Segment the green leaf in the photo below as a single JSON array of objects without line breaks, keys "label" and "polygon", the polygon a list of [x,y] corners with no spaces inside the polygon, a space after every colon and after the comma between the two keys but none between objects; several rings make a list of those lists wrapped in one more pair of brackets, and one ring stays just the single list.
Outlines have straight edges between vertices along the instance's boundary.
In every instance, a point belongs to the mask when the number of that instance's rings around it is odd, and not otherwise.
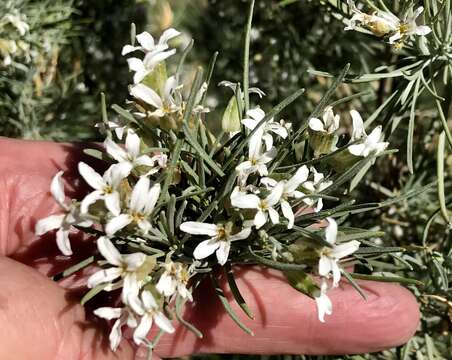
[{"label": "green leaf", "polygon": [[227,278],[228,283],[235,300],[240,307],[249,318],[254,320],[254,316],[251,310],[247,305],[245,300],[241,294],[236,282],[235,279],[230,263],[225,264],[225,270]]},{"label": "green leaf", "polygon": [[177,320],[189,330],[195,334],[198,338],[202,339],[203,335],[201,331],[197,329],[194,325],[183,319],[182,314],[182,310],[187,300],[182,298],[180,295],[177,295],[175,303],[175,313]]},{"label": "green leaf", "polygon": [[106,284],[101,284],[89,290],[82,298],[80,302],[81,305],[83,306],[90,300],[95,296],[101,292],[108,284],[109,283],[104,283]]},{"label": "green leaf", "polygon": [[250,335],[254,336],[254,335],[253,331],[246,326],[239,318],[235,312],[230,305],[223,291],[218,283],[218,282],[214,277],[212,274],[210,277],[212,281],[212,284],[215,290],[215,292],[222,304],[224,308],[233,321],[244,331]]},{"label": "green leaf", "polygon": [[440,204],[440,208],[441,214],[446,222],[446,223],[450,223],[450,219],[446,205],[445,195],[444,174],[444,164],[445,142],[445,133],[446,132],[442,131],[439,137],[437,151],[437,179],[438,185],[437,189],[438,195],[438,199]]},{"label": "green leaf", "polygon": [[420,286],[424,285],[422,282],[414,279],[410,279],[398,276],[372,275],[367,275],[354,273],[350,273],[351,276],[356,279],[375,281],[385,282],[396,283],[405,284],[420,285]]}]

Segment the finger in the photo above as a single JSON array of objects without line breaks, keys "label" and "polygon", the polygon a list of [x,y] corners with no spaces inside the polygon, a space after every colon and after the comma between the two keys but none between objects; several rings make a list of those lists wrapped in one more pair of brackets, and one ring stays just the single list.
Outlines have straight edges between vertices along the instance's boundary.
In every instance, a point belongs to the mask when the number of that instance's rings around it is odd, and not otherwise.
[{"label": "finger", "polygon": [[60,170],[64,170],[65,189],[67,197],[78,197],[86,192],[86,186],[76,171],[77,165],[80,160],[93,164],[93,159],[83,155],[81,145],[60,144],[48,142],[20,141],[0,138],[0,185],[2,189],[0,193],[0,254],[12,256],[18,260],[38,268],[44,273],[49,274],[56,273],[71,263],[83,260],[84,254],[92,250],[93,246],[92,241],[84,242],[80,234],[71,234],[71,241],[78,242],[75,257],[64,257],[56,247],[55,238],[52,234],[37,238],[34,234],[35,225],[38,220],[51,214],[60,213],[61,211],[49,192],[51,179]]},{"label": "finger", "polygon": [[226,314],[211,287],[205,286],[199,291],[195,301],[185,312],[184,317],[204,333],[204,339],[197,339],[191,332],[180,326],[173,336],[163,335],[156,352],[163,357],[176,357],[194,353],[241,353],[264,354],[338,354],[364,353],[378,351],[405,343],[415,333],[419,319],[419,310],[414,296],[407,290],[397,285],[365,281],[359,282],[367,297],[367,302],[347,283],[342,283],[340,287],[329,292],[333,305],[333,315],[326,317],[326,323],[318,321],[315,301],[293,289],[279,272],[260,268],[239,268],[236,272],[237,282],[241,292],[255,316],[254,320],[247,318],[229,295],[230,304],[242,320],[256,335],[251,336],[243,332]]},{"label": "finger", "polygon": [[0,297],[0,359],[10,359],[13,353],[14,359],[23,360],[27,359],[70,360],[102,360],[119,359],[123,360],[134,359],[134,349],[124,342],[115,354],[109,350],[105,334],[109,331],[99,324],[86,320],[83,308],[70,295],[57,285],[34,270],[15,261],[4,257],[0,257],[0,284],[2,284],[2,293]]}]

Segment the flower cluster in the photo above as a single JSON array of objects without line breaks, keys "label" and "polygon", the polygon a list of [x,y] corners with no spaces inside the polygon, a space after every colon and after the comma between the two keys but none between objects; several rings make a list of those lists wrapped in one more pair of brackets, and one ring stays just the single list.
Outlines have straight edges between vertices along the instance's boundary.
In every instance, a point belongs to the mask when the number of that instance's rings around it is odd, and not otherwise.
[{"label": "flower cluster", "polygon": [[[198,74],[193,81],[180,72],[169,76],[167,62],[177,52],[169,43],[181,33],[173,29],[167,29],[157,42],[147,31],[136,36],[139,45],[131,44],[123,48],[122,55],[144,54],[144,58],[132,57],[127,60],[133,74],[127,110],[115,105],[118,118],[113,121],[104,116],[102,123],[97,125],[106,135],[103,154],[93,154],[104,161],[105,171],[99,172],[83,161],[78,164],[79,174],[92,189],[82,200],[66,201],[61,171],[52,180],[51,193],[62,209],[60,213],[41,220],[36,225],[37,236],[56,229],[57,245],[64,255],[71,255],[70,231],[75,230],[95,234],[97,247],[96,259],[100,268],[87,279],[88,292],[82,302],[88,301],[102,290],[117,295],[116,306],[105,306],[95,310],[95,315],[108,320],[114,320],[110,335],[111,348],[115,351],[121,342],[123,326],[133,328],[133,342],[153,349],[157,341],[148,340],[148,334],[154,322],[161,332],[172,333],[176,329],[170,320],[174,310],[180,320],[180,305],[193,299],[192,293],[206,276],[215,277],[214,268],[236,263],[256,262],[281,269],[288,265],[295,266],[311,285],[304,293],[316,300],[320,321],[333,310],[327,293],[330,288],[338,286],[342,271],[339,262],[353,254],[361,246],[357,240],[341,241],[334,215],[334,208],[329,202],[340,201],[333,194],[336,179],[341,184],[341,171],[318,159],[320,155],[328,155],[333,160],[342,161],[339,154],[348,153],[348,164],[355,164],[382,155],[388,144],[382,141],[382,129],[378,126],[367,136],[360,114],[352,110],[353,133],[348,144],[337,148],[341,117],[330,107],[325,107],[322,119],[311,116],[304,131],[277,117],[278,111],[266,112],[259,106],[248,108],[239,84],[221,82],[236,92],[225,111],[223,124],[233,120],[235,126],[223,126],[223,133],[217,138],[204,120],[209,110],[203,105],[209,81]],[[262,98],[265,94],[257,88],[243,89]],[[321,278],[320,287],[308,273],[317,273]],[[306,153],[299,155],[300,144]]]}]

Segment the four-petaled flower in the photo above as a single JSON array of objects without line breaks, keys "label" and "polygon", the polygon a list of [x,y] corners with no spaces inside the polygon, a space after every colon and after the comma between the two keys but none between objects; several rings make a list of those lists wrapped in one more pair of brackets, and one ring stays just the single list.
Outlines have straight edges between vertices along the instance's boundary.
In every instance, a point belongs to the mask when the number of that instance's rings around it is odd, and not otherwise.
[{"label": "four-petaled flower", "polygon": [[340,117],[338,114],[335,115],[331,106],[325,108],[322,119],[316,118],[311,118],[309,121],[309,128],[314,131],[329,134],[333,134],[339,129],[339,125]]},{"label": "four-petaled flower", "polygon": [[[98,271],[89,277],[87,283],[89,288],[93,288],[101,284],[106,284],[105,291],[110,291],[122,287],[122,299],[123,303],[127,304],[138,296],[141,280],[139,272],[145,264],[147,257],[144,253],[138,252],[130,254],[122,255],[107,237],[103,236],[97,240],[97,246],[100,253],[112,267]],[[112,282],[120,277],[120,281]]]},{"label": "four-petaled flower", "polygon": [[122,326],[126,325],[131,328],[135,328],[137,325],[137,321],[135,316],[131,309],[127,307],[122,308],[102,307],[94,310],[94,314],[99,317],[107,320],[111,320],[116,319],[111,329],[109,337],[111,351],[116,351],[119,345],[122,338]]},{"label": "four-petaled flower", "polygon": [[259,128],[250,138],[248,146],[249,149],[248,154],[248,160],[241,163],[236,167],[236,171],[238,172],[239,182],[243,185],[250,174],[257,172],[262,176],[267,176],[268,172],[266,164],[273,160],[276,155],[276,149],[272,148],[268,151],[264,153],[262,151],[262,138],[264,134],[264,129],[261,125]]},{"label": "four-petaled flower", "polygon": [[132,191],[128,204],[127,211],[116,216],[107,222],[105,229],[106,234],[110,236],[126,226],[132,223],[136,224],[145,234],[151,229],[151,224],[148,219],[151,214],[160,195],[160,184],[157,183],[150,187],[150,182],[149,178],[142,176],[135,185]]},{"label": "four-petaled flower", "polygon": [[[313,180],[305,181],[302,186],[312,194],[319,193],[329,187],[333,182],[324,179],[324,174],[316,171],[315,167],[311,167],[311,172],[313,175]],[[317,201],[317,204],[314,210],[318,213],[323,207],[323,199],[319,198],[315,200],[311,198],[307,197],[302,200],[309,206],[314,206]]]},{"label": "four-petaled flower", "polygon": [[[263,128],[262,139],[265,143],[267,152],[273,147],[273,137],[271,134],[271,132],[276,134],[284,139],[288,137],[288,131],[291,127],[291,123],[286,123],[282,119],[280,123],[275,122],[273,118],[270,119],[259,126]],[[249,118],[242,119],[242,123],[247,129],[254,130],[257,125],[265,118],[265,112],[261,108],[257,107],[246,112]]]},{"label": "four-petaled flower", "polygon": [[106,139],[104,143],[107,152],[111,157],[117,161],[122,173],[127,177],[133,169],[138,166],[145,166],[155,169],[156,158],[141,153],[140,146],[141,141],[138,135],[133,130],[129,129],[125,141],[125,149],[109,138]]},{"label": "four-petaled flower", "polygon": [[251,233],[251,228],[243,228],[239,233],[232,234],[233,223],[219,224],[211,224],[199,222],[185,222],[181,224],[180,229],[184,232],[195,235],[209,235],[211,238],[198,244],[194,251],[194,258],[199,260],[206,258],[215,252],[219,264],[224,265],[228,258],[230,250],[231,242],[248,238]]},{"label": "four-petaled flower", "polygon": [[152,294],[146,290],[141,293],[141,302],[138,298],[134,298],[130,305],[135,312],[141,317],[140,323],[135,329],[133,336],[134,342],[138,345],[143,344],[147,342],[147,335],[151,328],[154,321],[159,328],[165,332],[169,333],[173,333],[175,330],[171,322],[160,309]]},{"label": "four-petaled flower", "polygon": [[407,16],[403,21],[398,20],[397,28],[396,32],[389,38],[389,44],[395,44],[400,41],[407,37],[414,36],[412,35],[424,36],[428,34],[432,31],[429,26],[421,25],[420,26],[416,24],[416,20],[423,11],[424,11],[424,7],[419,7],[413,12],[411,8],[411,14]]},{"label": "four-petaled flower", "polygon": [[72,255],[72,251],[69,239],[69,233],[73,225],[76,225],[84,227],[88,227],[92,225],[91,220],[84,219],[78,208],[71,204],[65,204],[65,195],[63,182],[61,178],[63,174],[63,171],[59,171],[52,180],[50,191],[54,199],[65,212],[64,214],[52,215],[38,221],[35,228],[36,235],[40,236],[49,231],[56,229],[58,229],[56,236],[57,246],[64,255]]},{"label": "four-petaled flower", "polygon": [[158,43],[156,45],[152,36],[146,31],[136,36],[137,40],[141,46],[135,47],[131,45],[126,45],[122,51],[122,55],[125,55],[136,50],[140,50],[146,53],[143,60],[135,57],[130,58],[127,60],[130,70],[135,72],[133,79],[135,84],[139,83],[149,74],[154,70],[155,66],[176,53],[176,49],[168,50],[168,41],[173,38],[181,34],[173,28],[166,30],[162,35]]},{"label": "four-petaled flower", "polygon": [[295,218],[294,213],[290,204],[288,200],[291,198],[298,199],[306,195],[302,192],[297,190],[300,185],[304,183],[307,179],[309,175],[309,170],[306,165],[302,165],[290,179],[281,181],[278,183],[276,180],[269,178],[264,178],[260,181],[268,187],[268,188],[273,189],[278,186],[279,183],[283,183],[283,189],[282,194],[279,201],[280,201],[281,209],[284,216],[288,221],[287,229],[291,229],[293,227]]},{"label": "four-petaled flower", "polygon": [[331,218],[326,218],[329,224],[325,230],[325,236],[326,240],[332,247],[324,247],[320,253],[319,268],[319,276],[328,277],[332,272],[333,278],[333,287],[337,287],[341,277],[341,271],[337,261],[357,251],[360,245],[360,241],[353,240],[342,244],[336,245],[337,231],[337,224],[335,220]]},{"label": "four-petaled flower", "polygon": [[124,174],[124,168],[114,164],[105,172],[103,176],[99,174],[87,164],[80,162],[78,165],[79,172],[85,180],[85,181],[96,190],[85,196],[81,203],[80,208],[81,213],[84,214],[88,213],[89,206],[99,200],[103,199],[108,210],[115,216],[119,215],[120,211],[120,195],[118,191],[118,187],[127,174]]},{"label": "four-petaled flower", "polygon": [[162,117],[181,110],[182,104],[182,99],[179,93],[175,93],[179,87],[175,76],[171,76],[166,81],[162,90],[162,97],[155,91],[151,88],[143,84],[138,84],[133,86],[130,91],[132,96],[150,105],[156,109],[148,114],[151,116],[158,117]]},{"label": "four-petaled flower", "polygon": [[353,124],[353,133],[351,139],[353,141],[359,140],[362,142],[348,146],[348,151],[352,154],[356,156],[366,157],[372,154],[378,155],[386,149],[389,144],[388,142],[381,142],[382,126],[377,126],[368,136],[364,129],[363,121],[359,113],[355,110],[351,110],[350,113],[352,118]]},{"label": "four-petaled flower", "polygon": [[187,288],[188,281],[190,277],[189,271],[187,269],[186,265],[179,262],[173,262],[168,257],[164,265],[163,264],[164,271],[161,275],[157,283],[156,288],[163,296],[169,297],[176,293],[180,295],[183,298],[192,301],[192,295]]},{"label": "four-petaled flower", "polygon": [[273,224],[279,224],[279,214],[274,208],[280,200],[284,190],[284,182],[279,182],[272,188],[266,198],[262,199],[258,196],[254,194],[247,194],[239,192],[231,198],[231,203],[233,207],[245,209],[256,209],[257,211],[254,218],[254,224],[258,230],[260,228],[268,221],[269,216]]}]

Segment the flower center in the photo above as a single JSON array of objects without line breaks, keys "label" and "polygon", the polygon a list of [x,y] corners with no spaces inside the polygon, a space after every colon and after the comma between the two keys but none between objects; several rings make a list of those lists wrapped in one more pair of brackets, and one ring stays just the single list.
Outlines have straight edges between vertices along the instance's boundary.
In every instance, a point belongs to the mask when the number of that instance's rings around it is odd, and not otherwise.
[{"label": "flower center", "polygon": [[129,215],[132,217],[132,221],[136,223],[138,223],[144,220],[144,216],[145,217],[143,213],[139,212],[134,212]]},{"label": "flower center", "polygon": [[103,189],[103,192],[106,194],[111,194],[113,192],[113,188],[109,185],[107,187],[106,185]]},{"label": "flower center", "polygon": [[268,203],[264,200],[261,200],[259,204],[259,208],[264,211],[268,209],[269,207]]}]

